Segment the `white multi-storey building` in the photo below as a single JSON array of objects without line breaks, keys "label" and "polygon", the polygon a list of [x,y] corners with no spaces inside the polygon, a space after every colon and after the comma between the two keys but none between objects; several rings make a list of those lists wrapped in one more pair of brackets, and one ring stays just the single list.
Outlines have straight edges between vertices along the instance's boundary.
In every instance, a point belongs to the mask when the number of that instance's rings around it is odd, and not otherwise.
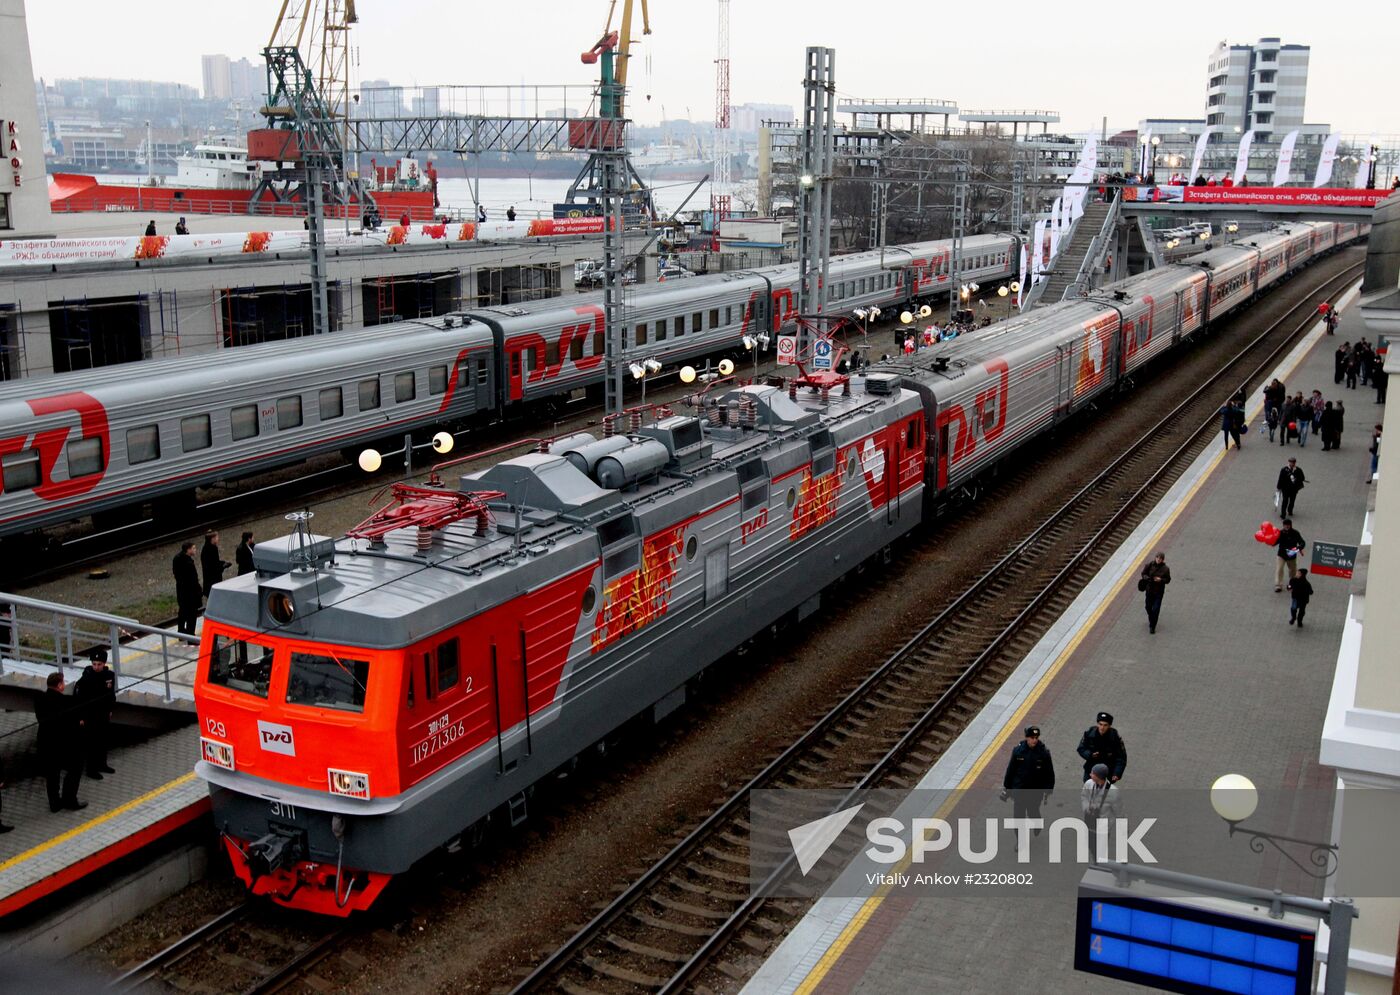
[{"label": "white multi-storey building", "polygon": [[1253,45],[1229,45],[1222,41],[1209,57],[1205,121],[1222,138],[1253,129],[1257,141],[1267,142],[1303,124],[1310,48],[1304,45],[1282,44],[1280,38],[1263,38]]}]

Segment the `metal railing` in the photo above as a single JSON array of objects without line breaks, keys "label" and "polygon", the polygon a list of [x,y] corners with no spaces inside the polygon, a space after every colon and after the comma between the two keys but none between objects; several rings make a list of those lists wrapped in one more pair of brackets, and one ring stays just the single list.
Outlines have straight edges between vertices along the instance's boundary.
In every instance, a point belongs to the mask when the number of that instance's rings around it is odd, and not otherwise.
[{"label": "metal railing", "polygon": [[191,698],[199,637],[144,624],[129,618],[21,596],[0,591],[0,675],[19,674],[35,677],[56,669],[85,666],[91,650],[105,647],[119,692],[160,694],[167,703]]},{"label": "metal railing", "polygon": [[1107,212],[1098,232],[1095,233],[1073,279],[1062,295],[1061,300],[1066,300],[1082,294],[1090,280],[1099,260],[1105,253],[1106,247],[1113,234],[1118,219],[1121,195],[1110,200]]}]

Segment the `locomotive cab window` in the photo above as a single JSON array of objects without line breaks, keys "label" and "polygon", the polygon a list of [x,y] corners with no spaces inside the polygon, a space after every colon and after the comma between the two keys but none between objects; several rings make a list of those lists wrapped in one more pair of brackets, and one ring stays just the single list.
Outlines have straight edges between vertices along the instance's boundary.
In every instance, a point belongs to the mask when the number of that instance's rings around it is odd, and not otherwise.
[{"label": "locomotive cab window", "polygon": [[3,476],[3,487],[5,492],[12,493],[23,490],[29,490],[38,486],[40,481],[40,466],[38,452],[32,449],[0,457],[0,476]]},{"label": "locomotive cab window", "polygon": [[257,405],[253,404],[236,406],[230,410],[230,424],[231,436],[234,441],[240,441],[259,436],[259,426]]},{"label": "locomotive cab window", "polygon": [[105,456],[102,439],[98,437],[71,440],[66,447],[66,452],[69,477],[73,478],[101,473],[105,466]]},{"label": "locomotive cab window", "polygon": [[212,444],[210,428],[210,418],[208,414],[181,418],[180,427],[183,452],[188,453],[210,448]]},{"label": "locomotive cab window", "polygon": [[370,666],[369,661],[334,657],[311,653],[293,652],[291,656],[286,699],[286,703],[363,713]]},{"label": "locomotive cab window", "polygon": [[358,385],[358,410],[362,412],[376,409],[380,407],[380,386],[378,377],[360,381]]},{"label": "locomotive cab window", "polygon": [[906,444],[907,448],[912,449],[916,448],[919,443],[920,435],[919,420],[916,418],[908,422]]},{"label": "locomotive cab window", "polygon": [[126,437],[127,463],[131,465],[157,460],[160,456],[160,447],[158,426],[154,424],[127,429]]},{"label": "locomotive cab window", "polygon": [[457,685],[459,678],[459,641],[455,637],[445,641],[437,646],[436,657],[436,689],[439,694]]},{"label": "locomotive cab window", "polygon": [[273,646],[216,634],[210,655],[207,679],[209,684],[224,687],[266,699],[271,676],[274,653]]}]

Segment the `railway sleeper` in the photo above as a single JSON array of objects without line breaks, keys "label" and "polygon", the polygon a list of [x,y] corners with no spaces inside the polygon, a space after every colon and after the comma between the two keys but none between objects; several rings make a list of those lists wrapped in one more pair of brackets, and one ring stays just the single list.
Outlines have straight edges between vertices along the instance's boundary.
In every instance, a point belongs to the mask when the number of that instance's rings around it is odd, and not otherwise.
[{"label": "railway sleeper", "polygon": [[[724,893],[682,878],[676,875],[672,875],[666,879],[669,884],[680,890],[699,897],[728,904],[734,904],[745,900],[747,895]],[[720,918],[728,918],[727,913],[720,915]],[[749,882],[746,878],[742,883],[747,886]],[[691,868],[695,865],[687,864],[685,868]]]},{"label": "railway sleeper", "polygon": [[626,968],[618,967],[591,955],[584,955],[579,959],[584,965],[597,974],[633,985],[642,986],[653,989],[659,989],[667,982],[666,978],[646,974]]},{"label": "railway sleeper", "polygon": [[707,846],[703,848],[702,852],[718,861],[729,864],[733,864],[747,869],[751,863],[747,856],[743,856]]},{"label": "railway sleeper", "polygon": [[633,911],[629,913],[629,917],[640,924],[649,928],[662,929],[686,936],[697,938],[707,938],[712,935],[713,931],[702,927],[689,925],[684,923],[666,921],[642,912]]},{"label": "railway sleeper", "polygon": [[[679,964],[685,963],[688,959],[687,955],[670,951],[629,940],[623,937],[611,933],[605,938],[608,944],[622,951],[666,963]],[[663,925],[663,929],[670,930],[669,925]]]},{"label": "railway sleeper", "polygon": [[[706,908],[675,900],[662,895],[650,895],[648,900],[662,909],[704,920],[721,921],[728,918],[728,914],[722,911]],[[707,936],[712,931],[706,931]]]},{"label": "railway sleeper", "polygon": [[[689,861],[684,864],[685,869],[696,877],[715,881],[723,884],[747,887],[751,883],[746,875],[742,876],[711,868],[694,861]],[[744,901],[748,896],[743,893],[725,893],[709,891],[708,893],[728,901]]]}]

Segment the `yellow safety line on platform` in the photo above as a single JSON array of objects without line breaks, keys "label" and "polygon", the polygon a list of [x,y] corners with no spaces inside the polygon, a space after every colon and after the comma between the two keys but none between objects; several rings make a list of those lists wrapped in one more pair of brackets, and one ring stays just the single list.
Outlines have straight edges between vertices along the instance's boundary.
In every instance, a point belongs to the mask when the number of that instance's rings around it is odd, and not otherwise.
[{"label": "yellow safety line on platform", "polygon": [[[1088,633],[1096,628],[1108,606],[1120,595],[1137,570],[1135,562],[1112,586],[1110,594],[1101,601],[1057,658],[992,742],[960,781],[955,791],[966,790],[981,774],[1046,690],[1077,650]],[[810,995],[827,975],[867,923],[894,886],[882,885],[861,907],[797,988],[794,995]],[[1169,514],[1152,537],[1149,548],[1156,546],[1224,460],[1226,450],[1220,450],[1205,471]],[[1316,327],[1308,336],[1314,339],[1286,369],[1280,368],[1280,375],[1290,378],[1297,367],[1316,347],[1322,336]],[[1263,407],[1261,399],[1252,405],[1246,422],[1253,421]],[[951,799],[934,814],[941,819],[956,805]],[[913,859],[907,855],[893,872],[902,873],[911,865]],[[1339,301],[1346,298],[1351,291],[1345,291]]]},{"label": "yellow safety line on platform", "polygon": [[41,844],[0,863],[0,873],[17,865],[127,812],[165,792],[191,781],[196,775],[191,771],[175,779],[57,836]]}]

